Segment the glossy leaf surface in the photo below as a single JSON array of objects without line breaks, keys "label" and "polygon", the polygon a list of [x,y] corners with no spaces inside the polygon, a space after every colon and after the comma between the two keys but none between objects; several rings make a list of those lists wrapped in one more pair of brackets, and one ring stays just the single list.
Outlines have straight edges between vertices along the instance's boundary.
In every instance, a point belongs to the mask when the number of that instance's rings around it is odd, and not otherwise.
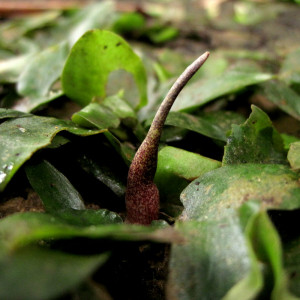
[{"label": "glossy leaf surface", "polygon": [[67,178],[52,165],[48,161],[43,161],[39,163],[34,165],[28,165],[26,168],[26,173],[30,183],[34,189],[39,195],[44,205],[46,211],[54,214],[59,211],[71,209],[78,210],[83,210],[85,207],[81,197],[77,190],[75,189]]},{"label": "glossy leaf surface", "polygon": [[147,100],[146,91],[146,75],[144,67],[139,57],[133,51],[124,39],[117,35],[111,32],[102,30],[92,30],[84,34],[73,47],[65,65],[62,76],[62,81],[63,89],[67,96],[82,106],[89,104],[94,97],[104,98],[106,95],[106,85],[110,72],[120,69],[123,69],[131,74],[134,78],[140,93],[140,103],[130,103],[134,107],[145,105]]},{"label": "glossy leaf surface", "polygon": [[195,82],[185,88],[184,92],[179,95],[172,109],[176,111],[183,111],[192,110],[205,104],[219,97],[224,96],[228,94],[236,92],[248,86],[260,83],[271,79],[273,75],[264,73],[255,73],[247,71],[244,72],[240,70],[230,70],[218,77],[209,79],[200,83],[199,82]]},{"label": "glossy leaf surface", "polygon": [[17,90],[19,94],[27,98],[22,104],[22,110],[28,112],[42,104],[62,95],[60,90],[55,91],[51,90],[52,85],[59,78],[69,51],[69,46],[65,43],[61,43],[61,44],[48,48],[38,54],[33,58],[20,75],[17,86]]},{"label": "glossy leaf surface", "polygon": [[22,164],[27,160],[38,150],[51,144],[51,142],[55,135],[61,131],[68,131],[73,134],[85,136],[100,133],[101,131],[83,129],[78,127],[73,122],[46,117],[31,116],[29,117],[23,117],[6,121],[0,125],[0,139],[1,143],[0,156],[1,163],[0,166],[0,190],[3,190],[12,177]]}]

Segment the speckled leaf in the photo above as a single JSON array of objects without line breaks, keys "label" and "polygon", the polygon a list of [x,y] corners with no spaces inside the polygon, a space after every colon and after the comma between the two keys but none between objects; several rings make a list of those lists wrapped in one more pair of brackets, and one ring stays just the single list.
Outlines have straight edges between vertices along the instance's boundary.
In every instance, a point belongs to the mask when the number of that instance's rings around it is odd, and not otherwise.
[{"label": "speckled leaf", "polygon": [[61,44],[53,46],[44,50],[32,58],[32,59],[26,66],[20,76],[17,85],[17,89],[18,93],[27,98],[18,105],[22,107],[22,111],[30,111],[42,104],[46,103],[62,95],[62,92],[58,90],[51,90],[53,83],[59,78],[69,51],[68,43],[61,43]]},{"label": "speckled leaf", "polygon": [[272,122],[266,114],[256,106],[252,105],[252,113],[244,124],[240,125],[233,125],[231,133],[228,139],[224,154],[223,161],[223,165],[246,163],[280,163],[287,164],[286,155],[283,144],[283,141],[280,135],[272,125]]},{"label": "speckled leaf", "polygon": [[246,241],[237,216],[232,216],[216,220],[188,221],[177,224],[175,228],[184,236],[185,242],[180,245],[173,245],[171,250],[170,271],[168,286],[168,299],[183,300],[221,299],[233,285],[240,281],[250,271],[250,262]]},{"label": "speckled leaf", "polygon": [[167,146],[158,152],[158,163],[155,178],[155,182],[159,189],[162,202],[163,200],[164,211],[170,213],[172,208],[172,204],[176,205],[180,205],[179,197],[181,192],[191,181],[207,172],[222,166],[220,162],[200,155],[195,153],[189,152],[178,148]]},{"label": "speckled leaf", "polygon": [[95,134],[103,132],[99,130],[89,130],[77,127],[73,122],[46,117],[30,116],[7,120],[0,125],[0,142],[1,146],[0,151],[0,191],[3,191],[5,187],[13,176],[23,163],[29,159],[36,151],[49,145],[56,134],[65,130],[77,135],[81,135],[83,136]]},{"label": "speckled leaf", "polygon": [[83,281],[108,259],[107,253],[90,256],[83,256],[59,252],[37,247],[26,247],[26,248],[0,255],[0,295],[1,299],[14,300],[14,299],[23,300],[29,299],[33,300],[48,299],[56,297],[66,292],[75,287]]},{"label": "speckled leaf", "polygon": [[268,81],[262,85],[263,92],[267,98],[281,109],[290,115],[299,120],[300,120],[300,95],[297,93],[285,83],[281,81]]},{"label": "speckled leaf", "polygon": [[48,161],[43,161],[36,164],[33,164],[26,166],[26,173],[30,183],[33,188],[39,195],[44,205],[46,211],[54,214],[58,211],[72,209],[83,210],[85,207],[81,197],[77,190],[75,189],[67,178],[52,165]]},{"label": "speckled leaf", "polygon": [[227,95],[227,94],[234,93],[248,86],[260,83],[272,79],[272,74],[248,72],[248,70],[242,71],[241,69],[235,70],[234,69],[224,73],[216,78],[213,78],[199,82],[195,82],[185,88],[183,92],[178,96],[178,98],[174,104],[172,110],[179,111],[196,109],[196,108],[205,104],[219,97]]},{"label": "speckled leaf", "polygon": [[300,168],[300,141],[296,141],[298,142],[291,143],[287,158],[293,170],[299,170]]},{"label": "speckled leaf", "polygon": [[185,208],[185,214],[190,219],[204,220],[208,218],[218,219],[232,214],[232,211],[241,206],[245,201],[252,200],[257,200],[262,208],[293,209],[300,208],[300,198],[299,175],[290,170],[287,166],[275,164],[242,164],[240,165],[232,165],[223,167],[209,172],[192,182],[181,194],[181,200]]},{"label": "speckled leaf", "polygon": [[123,69],[132,74],[134,78],[140,93],[140,99],[139,103],[130,103],[134,107],[141,106],[147,103],[146,82],[146,75],[144,67],[141,60],[133,51],[124,39],[117,35],[111,32],[102,30],[91,30],[84,34],[73,47],[65,65],[62,76],[62,81],[63,89],[67,96],[82,106],[89,104],[94,97],[104,98],[106,93],[106,85],[111,72],[119,69]]}]

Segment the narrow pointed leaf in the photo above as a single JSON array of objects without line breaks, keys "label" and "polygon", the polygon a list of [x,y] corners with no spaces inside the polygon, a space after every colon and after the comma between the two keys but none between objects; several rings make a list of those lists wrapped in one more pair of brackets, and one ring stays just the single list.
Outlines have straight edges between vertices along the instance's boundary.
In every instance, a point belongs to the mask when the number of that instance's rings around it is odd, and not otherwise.
[{"label": "narrow pointed leaf", "polygon": [[39,162],[41,163],[26,166],[26,173],[30,183],[35,191],[37,192],[41,199],[44,205],[46,211],[55,214],[55,212],[69,209],[82,210],[85,208],[84,204],[80,195],[67,178],[52,165],[46,161]]}]

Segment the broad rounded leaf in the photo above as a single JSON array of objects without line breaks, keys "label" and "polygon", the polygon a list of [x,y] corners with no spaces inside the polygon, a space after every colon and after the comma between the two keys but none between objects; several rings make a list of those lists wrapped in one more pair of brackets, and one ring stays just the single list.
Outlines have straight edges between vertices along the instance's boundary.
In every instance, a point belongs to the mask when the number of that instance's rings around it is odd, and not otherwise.
[{"label": "broad rounded leaf", "polygon": [[146,75],[144,67],[141,60],[133,51],[125,40],[119,36],[111,32],[102,30],[91,30],[84,34],[73,47],[65,65],[62,76],[62,81],[63,89],[66,95],[79,104],[83,106],[89,104],[94,97],[106,98],[106,85],[111,72],[119,69],[123,69],[132,74],[134,78],[140,93],[140,103],[131,103],[134,107],[143,105],[147,103],[146,84]]},{"label": "broad rounded leaf", "polygon": [[185,208],[185,213],[189,219],[195,219],[199,220],[220,218],[232,214],[232,211],[241,206],[245,201],[252,200],[257,200],[260,204],[262,208],[270,208],[293,209],[300,207],[300,195],[299,176],[284,165],[268,164],[242,164],[238,165],[225,166],[207,173],[191,183],[181,194],[181,200]]}]

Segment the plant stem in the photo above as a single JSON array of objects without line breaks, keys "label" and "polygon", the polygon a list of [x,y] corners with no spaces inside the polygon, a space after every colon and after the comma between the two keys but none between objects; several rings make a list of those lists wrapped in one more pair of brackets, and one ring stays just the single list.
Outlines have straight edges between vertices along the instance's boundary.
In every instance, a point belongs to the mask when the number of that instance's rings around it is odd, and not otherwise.
[{"label": "plant stem", "polygon": [[162,131],[165,121],[172,106],[178,95],[190,79],[192,77],[208,58],[210,52],[206,52],[188,66],[172,86],[159,108],[156,114],[146,137],[136,153],[129,170],[127,182],[126,203],[127,216],[126,220],[128,223],[149,224],[154,220],[158,219],[159,207],[159,193],[157,188],[153,181],[156,172],[158,148]]}]

